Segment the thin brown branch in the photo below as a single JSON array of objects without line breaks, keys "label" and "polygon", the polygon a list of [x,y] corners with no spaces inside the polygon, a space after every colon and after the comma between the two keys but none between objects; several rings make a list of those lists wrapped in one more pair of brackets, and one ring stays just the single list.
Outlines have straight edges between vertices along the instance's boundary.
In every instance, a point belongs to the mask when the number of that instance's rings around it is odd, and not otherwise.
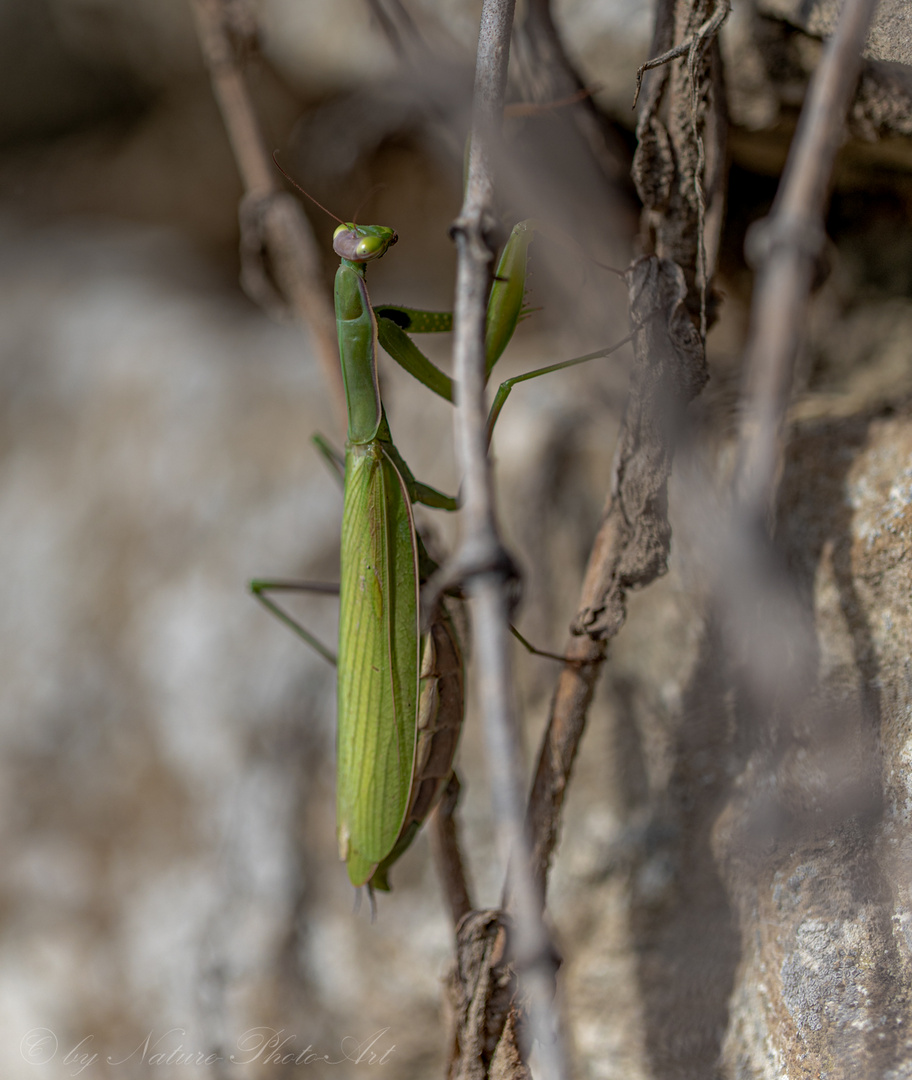
[{"label": "thin brown branch", "polygon": [[242,282],[258,301],[268,293],[261,272],[250,262],[264,252],[269,262],[271,274],[298,321],[308,329],[332,399],[340,430],[344,430],[346,410],[337,349],[334,314],[320,279],[320,261],[314,237],[306,217],[295,199],[279,189],[271,156],[265,145],[243,69],[242,52],[224,0],[191,0],[202,52],[247,196],[242,205]]},{"label": "thin brown branch", "polygon": [[460,785],[457,776],[453,773],[441,799],[433,813],[431,821],[431,841],[438,873],[445,896],[450,907],[452,921],[455,930],[461,920],[473,908],[458,839],[456,823],[454,816],[460,793]]},{"label": "thin brown branch", "polygon": [[[541,898],[545,897],[551,859],[558,840],[563,802],[575,758],[585,727],[590,704],[607,655],[607,642],[585,636],[571,638],[564,652],[569,662],[562,669],[552,702],[548,725],[543,736],[527,812],[528,829],[532,848],[532,871],[537,893]],[[587,576],[602,575],[606,550],[596,546],[593,550]]]},{"label": "thin brown branch", "polygon": [[758,269],[746,355],[745,407],[739,437],[736,487],[743,511],[750,521],[761,523],[772,518],[783,453],[782,432],[814,271],[825,244],[824,217],[835,157],[844,137],[846,115],[853,99],[861,67],[861,52],[878,0],[846,0],[834,34],[826,46],[810,86],[771,215],[748,235],[748,256]]},{"label": "thin brown branch", "polygon": [[544,898],[550,862],[557,839],[565,791],[609,642],[620,630],[626,618],[626,592],[643,587],[666,572],[671,536],[667,515],[667,486],[686,407],[702,388],[707,377],[701,342],[685,308],[687,288],[683,273],[674,262],[650,256],[636,261],[625,275],[628,284],[635,359],[628,402],[616,454],[611,493],[593,547],[583,585],[579,612],[572,629],[576,635],[565,649],[569,662],[561,672],[539,757],[528,808],[529,833],[533,847],[532,869],[538,895]]}]

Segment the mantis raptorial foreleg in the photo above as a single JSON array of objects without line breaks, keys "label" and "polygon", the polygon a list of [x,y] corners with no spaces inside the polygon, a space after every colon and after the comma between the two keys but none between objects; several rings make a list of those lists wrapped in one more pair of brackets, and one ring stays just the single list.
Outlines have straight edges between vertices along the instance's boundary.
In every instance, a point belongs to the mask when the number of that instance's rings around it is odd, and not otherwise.
[{"label": "mantis raptorial foreleg", "polygon": [[[489,300],[486,324],[486,378],[490,374],[509,342],[519,322],[529,312],[524,303],[528,247],[534,235],[535,222],[521,221],[513,230],[498,264]],[[374,308],[378,321],[379,343],[401,366],[435,393],[449,401],[453,401],[452,381],[425,357],[409,337],[408,333],[446,332],[452,329],[452,313],[384,305]],[[632,334],[624,337],[609,347],[521,374],[503,381],[494,395],[487,422],[488,442],[502,409],[514,386],[529,380],[609,355],[632,340]]]}]

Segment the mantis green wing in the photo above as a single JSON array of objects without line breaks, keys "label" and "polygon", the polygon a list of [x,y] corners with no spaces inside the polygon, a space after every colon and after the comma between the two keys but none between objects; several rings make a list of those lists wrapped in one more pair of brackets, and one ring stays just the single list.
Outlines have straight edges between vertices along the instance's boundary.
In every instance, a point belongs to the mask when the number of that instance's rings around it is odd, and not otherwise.
[{"label": "mantis green wing", "polygon": [[460,640],[445,605],[441,603],[423,640],[415,760],[409,805],[396,842],[389,854],[377,868],[370,883],[376,889],[389,890],[388,871],[410,845],[424,821],[437,802],[451,775],[453,762],[463,722],[465,693],[464,682],[464,664]]},{"label": "mantis green wing", "polygon": [[337,748],[337,814],[340,857],[347,862],[350,879],[356,887],[369,881],[379,863],[390,854],[399,836],[409,802],[414,767],[419,686],[418,587],[418,556],[410,501],[402,476],[375,441],[366,446],[350,445],[347,451],[342,535]]}]

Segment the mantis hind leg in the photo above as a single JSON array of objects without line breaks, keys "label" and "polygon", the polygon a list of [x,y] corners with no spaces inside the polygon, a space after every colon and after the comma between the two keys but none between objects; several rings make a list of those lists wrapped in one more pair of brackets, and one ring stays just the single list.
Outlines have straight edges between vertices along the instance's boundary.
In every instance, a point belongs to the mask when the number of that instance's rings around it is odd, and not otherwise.
[{"label": "mantis hind leg", "polygon": [[249,584],[250,591],[263,606],[280,621],[295,633],[333,666],[337,665],[337,655],[313,635],[282,607],[268,596],[268,592],[306,592],[327,595],[339,595],[339,586],[334,584],[280,579],[254,579]]},{"label": "mantis hind leg", "polygon": [[565,664],[577,667],[583,666],[589,661],[580,661],[563,655],[540,649],[530,643],[518,630],[512,623],[509,627],[511,633],[530,654],[553,660]]},{"label": "mantis hind leg", "polygon": [[387,308],[376,309],[379,342],[388,354],[405,370],[429,389],[448,402],[453,403],[453,380],[433,364],[410,339],[403,326],[415,332],[450,329],[450,325],[436,325],[432,327],[416,326],[413,318],[401,323],[394,315],[399,314],[417,315],[424,314],[442,317],[445,313],[422,313],[405,309]]}]

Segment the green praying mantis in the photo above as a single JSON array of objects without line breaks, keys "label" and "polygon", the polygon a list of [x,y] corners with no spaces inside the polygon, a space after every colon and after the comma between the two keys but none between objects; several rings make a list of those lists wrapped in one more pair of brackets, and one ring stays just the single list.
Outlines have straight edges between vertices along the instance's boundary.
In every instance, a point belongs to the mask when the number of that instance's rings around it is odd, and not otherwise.
[{"label": "green praying mantis", "polygon": [[[413,841],[450,777],[464,712],[464,668],[462,647],[444,597],[438,602],[426,634],[420,630],[420,588],[435,568],[416,529],[413,511],[415,503],[455,511],[458,501],[416,480],[394,444],[380,397],[377,370],[378,342],[406,370],[439,396],[453,402],[453,381],[421,353],[407,333],[450,331],[452,314],[388,306],[372,307],[366,284],[366,264],[383,256],[398,239],[390,227],[361,225],[337,219],[332,246],[341,259],[335,280],[334,299],[348,420],[344,475],[338,660],[337,783],[337,830],[340,855],[353,886],[389,891],[388,871]],[[524,314],[526,263],[535,223],[526,220],[515,226],[501,256],[489,296],[486,332],[486,369],[489,376]],[[604,355],[624,342],[609,348],[529,372],[504,382],[497,391],[488,419],[488,436],[514,384]],[[256,579],[250,589],[269,608],[330,660],[331,654],[265,594],[292,585]]]}]

